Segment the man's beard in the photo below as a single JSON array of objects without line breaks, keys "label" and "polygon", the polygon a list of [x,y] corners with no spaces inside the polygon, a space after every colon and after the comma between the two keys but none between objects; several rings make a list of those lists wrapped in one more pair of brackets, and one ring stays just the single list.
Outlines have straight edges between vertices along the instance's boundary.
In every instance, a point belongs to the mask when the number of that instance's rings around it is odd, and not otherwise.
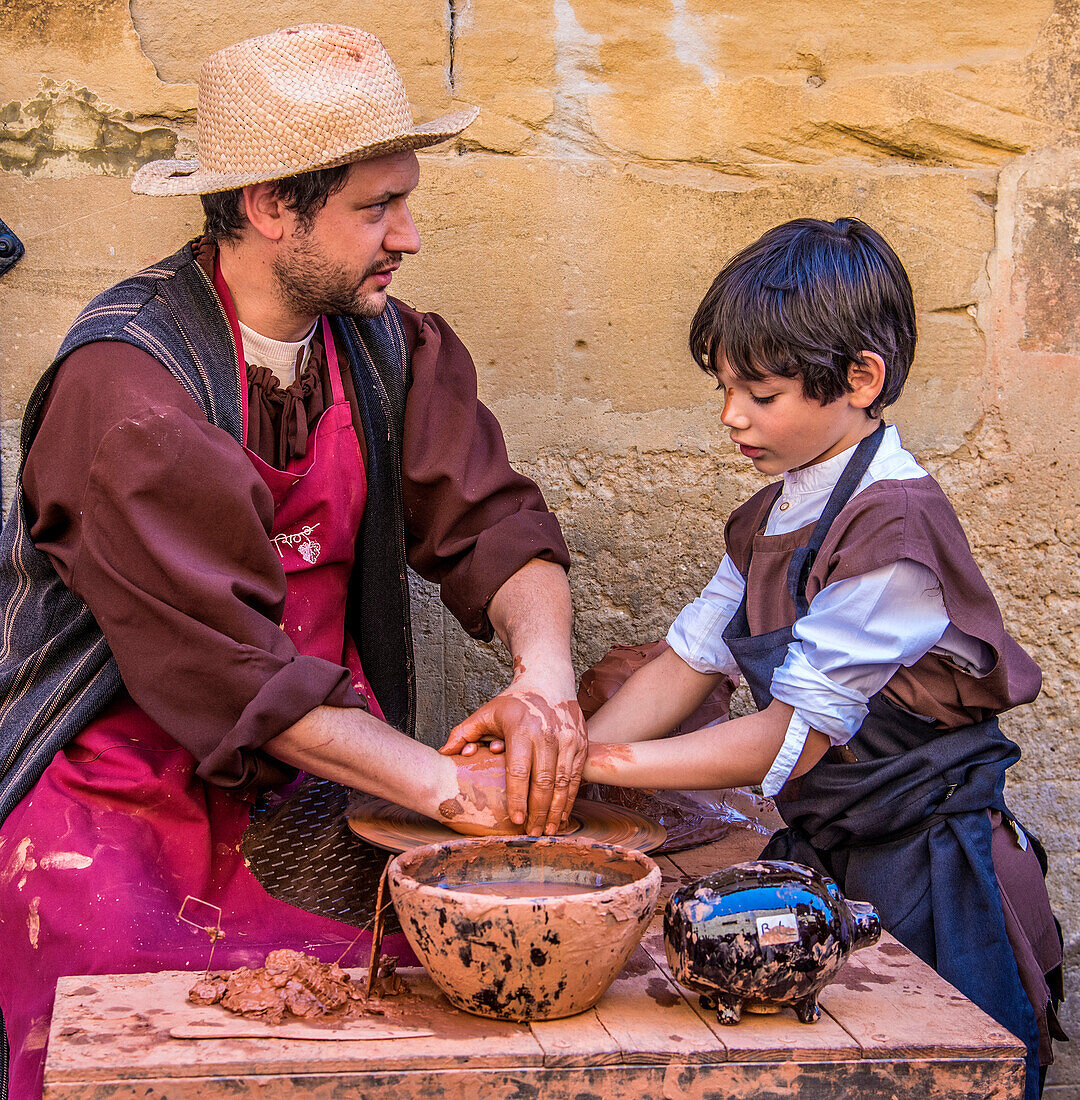
[{"label": "man's beard", "polygon": [[317,316],[322,314],[351,315],[372,319],[381,315],[386,306],[386,296],[376,291],[365,293],[361,288],[367,278],[400,263],[400,254],[392,255],[370,266],[358,275],[343,264],[327,262],[302,238],[289,251],[281,250],[273,261],[272,270],[283,304],[294,313],[303,316]]}]

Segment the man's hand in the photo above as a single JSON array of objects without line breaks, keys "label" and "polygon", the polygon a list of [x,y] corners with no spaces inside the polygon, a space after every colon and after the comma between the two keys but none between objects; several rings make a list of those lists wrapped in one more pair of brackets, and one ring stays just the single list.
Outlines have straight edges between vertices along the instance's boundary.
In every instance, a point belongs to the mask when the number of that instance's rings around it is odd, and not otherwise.
[{"label": "man's hand", "polygon": [[512,821],[534,835],[555,833],[574,802],[587,752],[587,736],[583,716],[576,700],[575,679],[570,655],[571,599],[565,572],[558,564],[533,558],[503,583],[487,605],[489,621],[513,657],[514,677],[508,688],[451,731],[440,753],[470,755],[478,742],[488,742],[493,752],[505,750],[507,801]]},{"label": "man's hand", "polygon": [[555,834],[574,803],[587,753],[587,737],[583,715],[574,697],[560,698],[564,693],[545,691],[522,671],[505,691],[484,705],[452,731],[440,752],[445,755],[473,753],[475,744],[487,741],[495,752],[499,742],[505,742],[506,800],[511,820],[532,835]]}]

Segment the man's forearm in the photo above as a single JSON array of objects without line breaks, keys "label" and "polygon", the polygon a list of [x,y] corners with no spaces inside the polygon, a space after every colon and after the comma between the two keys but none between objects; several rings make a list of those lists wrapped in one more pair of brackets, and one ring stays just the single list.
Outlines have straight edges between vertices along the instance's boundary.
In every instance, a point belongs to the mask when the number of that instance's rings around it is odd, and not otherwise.
[{"label": "man's forearm", "polygon": [[488,615],[493,627],[515,660],[515,676],[527,671],[531,678],[541,678],[561,690],[566,698],[575,698],[576,691],[570,651],[572,608],[569,586],[565,570],[557,564],[540,559],[532,559],[503,583],[489,603]]},{"label": "man's forearm", "polygon": [[439,752],[446,754],[471,753],[472,744],[485,739],[495,747],[505,742],[506,798],[511,820],[534,835],[555,832],[576,796],[587,745],[583,716],[576,700],[576,685],[570,653],[572,611],[568,582],[561,566],[535,558],[506,580],[489,603],[488,614],[493,626],[514,657],[514,678],[510,686],[454,729]]},{"label": "man's forearm", "polygon": [[453,791],[454,767],[448,759],[379,720],[360,708],[341,708],[320,706],[264,745],[264,750],[275,758],[309,773],[376,795],[430,816],[437,817],[439,803]]}]

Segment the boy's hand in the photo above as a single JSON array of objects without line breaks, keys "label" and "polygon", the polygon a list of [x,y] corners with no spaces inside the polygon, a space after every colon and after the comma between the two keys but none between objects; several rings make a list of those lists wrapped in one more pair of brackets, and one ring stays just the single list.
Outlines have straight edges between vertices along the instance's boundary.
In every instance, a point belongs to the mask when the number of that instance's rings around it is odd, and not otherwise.
[{"label": "boy's hand", "polygon": [[474,753],[473,744],[486,741],[494,753],[498,742],[505,742],[506,798],[511,820],[532,835],[553,835],[563,822],[576,797],[587,752],[587,736],[582,713],[575,697],[565,698],[565,693],[545,691],[523,673],[502,693],[484,705],[452,731],[440,752],[445,755]]}]

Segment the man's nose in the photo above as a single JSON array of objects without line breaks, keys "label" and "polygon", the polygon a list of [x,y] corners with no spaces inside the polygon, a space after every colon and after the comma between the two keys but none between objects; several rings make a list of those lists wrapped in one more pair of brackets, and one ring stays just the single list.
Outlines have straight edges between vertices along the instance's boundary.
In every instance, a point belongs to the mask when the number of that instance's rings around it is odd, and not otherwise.
[{"label": "man's nose", "polygon": [[418,253],[420,249],[420,237],[407,203],[402,202],[389,227],[383,246],[385,251],[412,254]]}]

